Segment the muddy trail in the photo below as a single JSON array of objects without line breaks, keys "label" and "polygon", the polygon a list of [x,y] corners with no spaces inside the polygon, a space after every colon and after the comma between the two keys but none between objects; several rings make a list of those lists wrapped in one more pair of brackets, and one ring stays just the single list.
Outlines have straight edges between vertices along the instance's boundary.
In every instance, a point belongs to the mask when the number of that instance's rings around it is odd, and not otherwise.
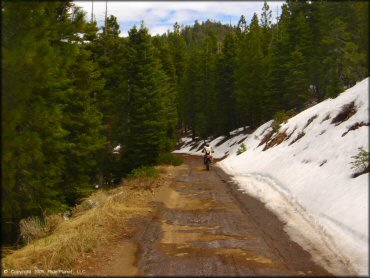
[{"label": "muddy trail", "polygon": [[137,219],[131,223],[139,227],[133,237],[114,244],[109,248],[110,256],[109,260],[96,260],[95,275],[108,275],[171,276],[305,276],[331,276],[327,271],[314,263],[311,259],[311,255],[290,239],[283,229],[284,225],[277,217],[265,208],[264,204],[253,198],[237,191],[237,186],[229,182],[229,177],[216,167],[212,167],[209,172],[205,170],[200,157],[184,156],[185,162],[182,166],[176,167],[167,186],[162,187],[156,194],[154,203],[155,209],[151,216],[144,219]]}]

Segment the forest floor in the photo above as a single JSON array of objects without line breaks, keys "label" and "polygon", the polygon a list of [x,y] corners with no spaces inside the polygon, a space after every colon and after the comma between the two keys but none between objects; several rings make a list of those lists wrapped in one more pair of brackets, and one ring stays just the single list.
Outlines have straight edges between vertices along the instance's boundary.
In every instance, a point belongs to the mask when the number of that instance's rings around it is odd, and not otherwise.
[{"label": "forest floor", "polygon": [[135,228],[135,232],[129,236],[118,237],[109,243],[100,246],[78,266],[86,275],[113,276],[130,276],[134,275],[147,276],[209,276],[213,275],[228,276],[261,275],[286,276],[331,276],[328,272],[313,262],[310,254],[290,239],[284,230],[284,224],[259,201],[245,194],[238,192],[236,185],[228,181],[228,176],[215,166],[208,173],[203,165],[201,157],[183,156],[185,163],[180,166],[171,168],[170,181],[159,187],[153,193],[152,204],[154,208],[150,214],[132,219],[129,224]]}]

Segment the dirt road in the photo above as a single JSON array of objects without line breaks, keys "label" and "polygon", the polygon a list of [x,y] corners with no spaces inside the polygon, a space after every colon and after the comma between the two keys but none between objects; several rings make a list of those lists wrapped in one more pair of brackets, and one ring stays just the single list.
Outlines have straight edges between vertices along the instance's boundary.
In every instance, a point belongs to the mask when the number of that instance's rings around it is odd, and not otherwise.
[{"label": "dirt road", "polygon": [[185,163],[174,170],[169,185],[162,188],[156,193],[154,214],[145,219],[139,219],[133,224],[139,227],[133,238],[123,240],[121,245],[113,245],[111,250],[112,254],[111,259],[99,268],[98,275],[183,276],[240,276],[259,275],[330,276],[330,274],[311,260],[311,256],[298,245],[289,239],[288,235],[283,231],[283,224],[259,201],[237,191],[236,186],[228,182],[228,178],[220,169],[213,167],[210,172],[205,171],[201,158],[197,157],[185,156]]}]

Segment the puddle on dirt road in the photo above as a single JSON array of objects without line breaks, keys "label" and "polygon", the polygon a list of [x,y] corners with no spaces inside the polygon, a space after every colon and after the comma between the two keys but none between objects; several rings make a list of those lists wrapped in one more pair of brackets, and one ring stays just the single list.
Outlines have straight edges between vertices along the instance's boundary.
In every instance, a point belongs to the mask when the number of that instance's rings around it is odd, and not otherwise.
[{"label": "puddle on dirt road", "polygon": [[170,189],[167,193],[168,194],[167,198],[163,198],[163,202],[166,207],[170,209],[185,210],[205,210],[210,208],[214,205],[214,201],[208,198],[198,198],[197,199],[196,194],[189,194],[181,193],[175,190]]},{"label": "puddle on dirt road", "polygon": [[[294,250],[292,252],[284,250],[284,242],[280,243],[281,235],[277,232],[273,232],[271,237],[264,237],[264,231],[250,215],[254,214],[270,222],[270,216],[266,214],[266,208],[257,206],[254,201],[249,206],[245,206],[235,198],[233,190],[236,190],[219,177],[215,171],[203,172],[203,165],[197,160],[189,160],[173,177],[169,183],[164,186],[156,193],[155,200],[158,204],[158,214],[155,219],[155,224],[148,234],[149,238],[143,246],[149,246],[150,252],[145,252],[146,257],[141,258],[143,263],[140,267],[140,273],[153,275],[158,274],[190,276],[230,274],[235,275],[288,275],[293,276],[310,274],[309,258],[301,257],[301,253]],[[268,226],[269,230],[276,226]],[[154,232],[155,240],[151,237]],[[303,267],[298,267],[297,262]],[[270,236],[270,231],[266,234]]]},{"label": "puddle on dirt road", "polygon": [[211,257],[218,256],[223,263],[227,264],[236,265],[241,268],[244,267],[250,269],[263,269],[267,268],[280,269],[287,269],[284,265],[274,262],[270,259],[266,257],[258,255],[243,249],[239,248],[206,248],[200,247],[193,243],[182,244],[166,243],[168,244],[162,243],[160,249],[166,254],[170,256],[177,257],[194,258],[194,259],[202,257]]},{"label": "puddle on dirt road", "polygon": [[220,226],[187,226],[183,225],[169,224],[165,221],[162,221],[161,227],[163,232],[163,237],[161,241],[164,244],[176,242],[180,244],[187,243],[195,241],[208,241],[225,240],[234,239],[245,240],[248,238],[241,236],[235,235],[215,234],[209,232],[216,231]]},{"label": "puddle on dirt road", "polygon": [[[167,219],[163,219],[160,223],[163,233],[159,245],[160,250],[168,256],[179,259],[183,258],[187,260],[191,259],[195,260],[202,257],[215,257],[227,265],[236,265],[242,268],[255,269],[286,269],[285,265],[273,261],[269,258],[245,249],[245,241],[251,240],[253,236],[247,235],[237,235],[221,233],[220,226],[200,226],[180,225],[176,220],[173,222]],[[162,202],[167,209],[171,210],[175,213],[181,211],[200,213],[209,213],[209,211],[216,209],[221,209],[226,213],[230,213],[234,215],[240,213],[230,200],[216,200],[201,196],[207,193],[207,187],[199,183],[196,187],[190,186],[186,183],[175,181],[158,195],[158,201]],[[219,195],[223,195],[223,190],[216,187],[212,187],[213,192],[220,190]],[[196,170],[203,171],[203,167],[197,167]],[[230,245],[233,247],[224,247]]]},{"label": "puddle on dirt road", "polygon": [[199,166],[195,167],[196,172],[197,171],[201,171],[202,173],[202,171],[207,172],[206,167],[202,165],[203,166]]},{"label": "puddle on dirt road", "polygon": [[241,267],[254,268],[259,268],[263,267],[268,268],[284,268],[284,266],[274,262],[270,259],[266,257],[258,255],[244,249],[238,248],[205,248],[204,245],[198,247],[197,243],[204,243],[222,240],[248,240],[248,236],[233,235],[217,234],[211,233],[216,231],[220,226],[191,226],[172,224],[162,221],[161,226],[163,232],[163,236],[160,243],[161,249],[166,255],[177,257],[189,257],[193,258],[200,257],[206,257],[217,256],[226,263],[236,264]]}]

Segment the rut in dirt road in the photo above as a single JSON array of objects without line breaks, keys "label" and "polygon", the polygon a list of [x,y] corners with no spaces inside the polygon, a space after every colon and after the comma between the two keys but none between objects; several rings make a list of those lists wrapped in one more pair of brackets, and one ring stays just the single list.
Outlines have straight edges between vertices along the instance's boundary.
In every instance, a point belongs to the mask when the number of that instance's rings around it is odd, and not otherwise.
[{"label": "rut in dirt road", "polygon": [[330,274],[311,260],[311,255],[290,239],[283,229],[284,224],[280,221],[257,200],[237,191],[236,186],[226,182],[227,176],[219,169],[214,167],[208,172],[202,164],[202,159],[198,157],[184,156],[185,164],[179,167],[169,186],[162,189],[157,198],[157,210],[154,218],[148,220],[146,228],[138,232],[134,238],[138,246],[136,262],[138,275],[167,275],[176,276],[183,275],[187,276],[212,275],[310,275],[329,276]]}]

